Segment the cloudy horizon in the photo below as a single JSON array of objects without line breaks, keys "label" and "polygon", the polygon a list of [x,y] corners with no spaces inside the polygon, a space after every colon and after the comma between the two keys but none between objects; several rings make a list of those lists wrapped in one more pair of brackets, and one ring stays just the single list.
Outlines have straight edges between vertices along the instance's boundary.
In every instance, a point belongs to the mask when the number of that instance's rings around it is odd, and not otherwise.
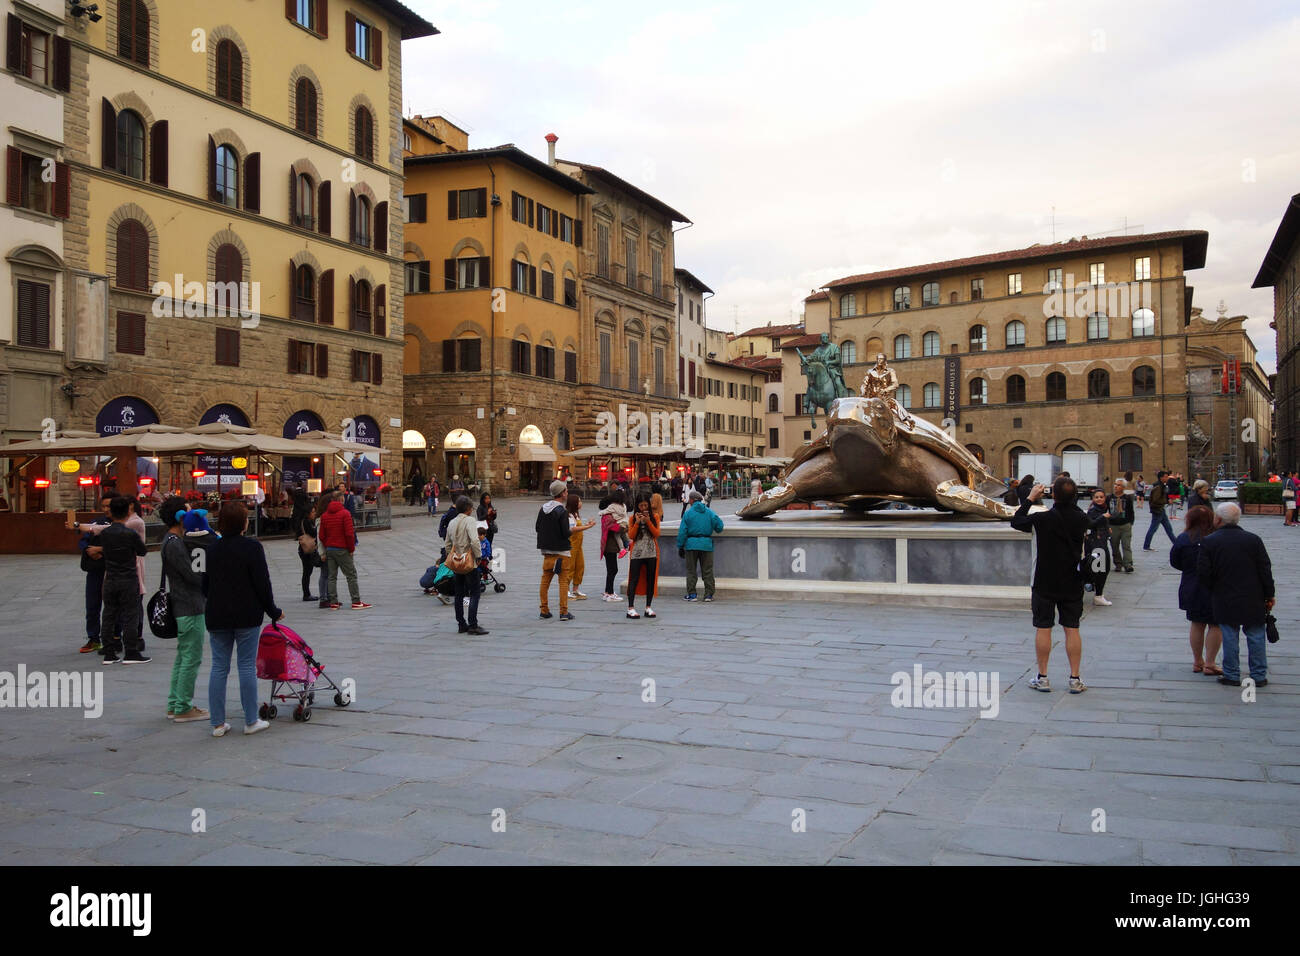
[{"label": "cloudy horizon", "polygon": [[1186,274],[1197,306],[1213,317],[1222,301],[1228,315],[1244,315],[1266,372],[1276,370],[1271,289],[1249,289],[1289,200],[1300,188],[1298,122],[1284,105],[1299,93],[1300,16],[1282,2],[1243,3],[1232,8],[1151,0],[1139,8],[1121,3],[824,3],[795,14],[771,4],[662,2],[647,10],[581,3],[558,14],[538,5],[490,1],[469,7],[440,0],[406,0],[442,34],[404,44],[404,112],[446,116],[469,130],[472,148],[511,142],[543,159],[547,132],[557,133],[559,157],[602,165],[685,213],[695,224],[677,231],[677,262],[716,291],[707,304],[709,327],[731,330],[798,321],[804,295],[837,277],[1088,237],[1193,228],[1210,232],[1206,266]]}]

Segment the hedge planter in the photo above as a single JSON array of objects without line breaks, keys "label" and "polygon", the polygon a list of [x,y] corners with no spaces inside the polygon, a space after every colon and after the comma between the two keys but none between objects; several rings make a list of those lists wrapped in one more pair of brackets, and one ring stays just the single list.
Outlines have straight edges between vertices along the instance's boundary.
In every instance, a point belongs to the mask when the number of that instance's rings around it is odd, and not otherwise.
[{"label": "hedge planter", "polygon": [[1279,516],[1283,514],[1283,506],[1279,504],[1259,504],[1247,503],[1242,506],[1245,514],[1250,515],[1268,515]]}]

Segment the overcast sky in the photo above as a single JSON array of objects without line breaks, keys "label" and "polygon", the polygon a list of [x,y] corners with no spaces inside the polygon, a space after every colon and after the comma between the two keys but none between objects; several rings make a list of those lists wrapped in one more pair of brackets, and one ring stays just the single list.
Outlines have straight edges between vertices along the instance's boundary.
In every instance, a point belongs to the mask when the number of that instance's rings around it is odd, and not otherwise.
[{"label": "overcast sky", "polygon": [[718,293],[707,303],[709,326],[728,329],[797,320],[808,290],[843,275],[1049,243],[1054,239],[1188,228],[1209,231],[1207,265],[1188,274],[1197,305],[1213,316],[1222,299],[1230,315],[1246,314],[1265,369],[1275,369],[1271,290],[1249,289],[1290,196],[1300,191],[1300,6],[1283,2],[1094,2],[1002,2],[774,3],[659,0],[656,4],[406,1],[443,32],[404,45],[405,112],[447,116],[469,130],[471,148],[514,143],[544,160],[547,132],[559,135],[558,156],[601,165],[663,199],[696,223],[678,234],[676,259]]}]

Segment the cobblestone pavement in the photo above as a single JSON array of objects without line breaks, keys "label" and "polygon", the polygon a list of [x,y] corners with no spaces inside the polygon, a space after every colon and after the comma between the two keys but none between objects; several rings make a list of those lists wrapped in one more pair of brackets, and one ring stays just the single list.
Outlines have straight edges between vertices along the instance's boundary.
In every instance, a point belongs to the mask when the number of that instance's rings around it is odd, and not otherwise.
[{"label": "cobblestone pavement", "polygon": [[[76,650],[82,642],[82,575],[71,557],[0,557],[0,670],[103,672],[105,705],[98,720],[71,709],[0,709],[0,863],[458,863],[942,863],[1295,864],[1300,846],[1300,730],[1295,643],[1300,637],[1300,604],[1284,585],[1278,612],[1284,641],[1270,647],[1271,681],[1252,701],[1193,672],[1166,539],[1107,587],[1115,606],[1089,609],[1084,623],[1086,695],[1068,696],[1063,648],[1053,652],[1051,695],[1027,689],[1033,658],[1028,612],[954,611],[886,605],[782,603],[779,596],[707,605],[664,599],[657,620],[628,621],[618,603],[577,602],[575,622],[537,619],[536,500],[508,500],[500,505],[507,592],[484,595],[480,615],[487,637],[458,636],[451,609],[424,595],[415,582],[436,551],[434,521],[420,516],[398,518],[393,531],[363,534],[357,556],[362,592],[374,610],[328,612],[298,601],[298,561],[291,541],[268,542],[277,597],[335,679],[354,678],[358,700],[344,711],[322,699],[308,724],[281,717],[262,735],[210,737],[206,723],[171,725],[163,717],[173,648],[153,639],[149,666],[105,668]],[[891,674],[923,670],[994,671],[1001,677],[997,715],[983,720],[975,708],[894,708]],[[1292,547],[1300,537],[1273,518],[1247,518],[1269,545],[1278,582],[1292,581],[1300,568]],[[604,573],[590,561],[585,590],[598,598]],[[207,649],[197,703],[206,707]],[[239,714],[234,680],[227,709]]]}]

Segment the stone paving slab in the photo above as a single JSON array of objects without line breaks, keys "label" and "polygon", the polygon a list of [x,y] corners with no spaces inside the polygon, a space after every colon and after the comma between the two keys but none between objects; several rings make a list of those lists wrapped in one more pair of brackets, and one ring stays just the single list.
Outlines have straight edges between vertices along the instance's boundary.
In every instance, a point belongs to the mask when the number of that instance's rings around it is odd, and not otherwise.
[{"label": "stone paving slab", "polygon": [[[344,710],[322,698],[309,724],[280,717],[265,734],[212,739],[205,724],[171,725],[161,718],[174,647],[149,637],[150,665],[106,668],[80,654],[82,575],[70,557],[0,557],[0,671],[76,671],[103,680],[104,716],[91,720],[72,708],[0,708],[0,864],[503,864],[824,864],[1295,865],[1300,856],[1300,663],[1293,650],[1300,618],[1285,589],[1277,612],[1284,642],[1270,646],[1270,682],[1252,701],[1193,672],[1167,548],[1137,555],[1137,573],[1113,576],[1106,591],[1114,607],[1088,607],[1084,622],[1086,695],[1069,696],[1059,633],[1052,663],[1053,694],[1034,694],[1024,683],[1034,666],[1028,612],[783,602],[779,592],[701,605],[665,595],[656,620],[628,621],[621,603],[574,601],[575,621],[538,620],[533,522],[539,501],[498,501],[506,593],[485,595],[479,612],[487,637],[457,635],[452,610],[422,593],[415,582],[438,549],[434,521],[416,516],[361,538],[356,561],[368,613],[326,612],[297,600],[298,562],[292,541],[266,542],[274,583],[288,623],[308,637],[331,677],[356,681],[357,701]],[[998,672],[997,715],[982,719],[975,707],[894,707],[893,675],[923,671]],[[1279,582],[1300,572],[1291,535],[1274,519],[1246,518],[1268,545]],[[583,589],[599,592],[601,573],[593,560]],[[230,683],[226,709],[238,720],[237,687]],[[206,707],[207,650],[197,702]],[[202,810],[207,832],[192,831],[195,810]],[[1098,809],[1105,811],[1106,832],[1093,832]]]}]

